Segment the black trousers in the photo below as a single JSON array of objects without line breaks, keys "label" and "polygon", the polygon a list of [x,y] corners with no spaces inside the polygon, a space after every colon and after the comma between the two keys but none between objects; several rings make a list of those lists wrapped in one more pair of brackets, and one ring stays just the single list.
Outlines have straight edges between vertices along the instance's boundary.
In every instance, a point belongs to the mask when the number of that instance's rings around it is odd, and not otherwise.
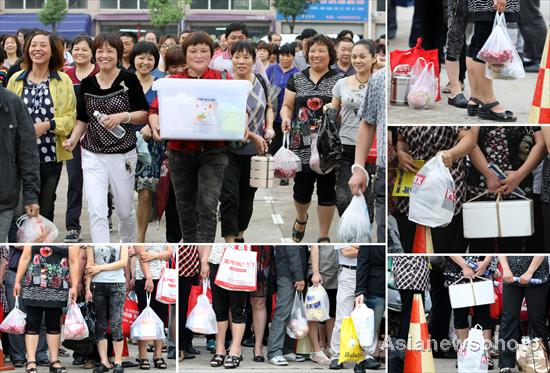
[{"label": "black trousers", "polygon": [[548,283],[540,285],[528,287],[504,284],[503,289],[503,307],[499,339],[499,350],[500,354],[499,363],[499,368],[514,368],[516,360],[515,349],[511,348],[510,341],[518,341],[520,337],[520,312],[523,299],[525,296],[529,314],[528,320],[530,337],[537,337],[547,341],[548,333],[546,326]]},{"label": "black trousers", "polygon": [[83,174],[81,160],[81,146],[76,146],[72,153],[73,155],[73,159],[67,161],[66,164],[68,180],[67,199],[67,204],[65,221],[66,229],[69,230],[81,230],[80,219],[82,207],[83,185]]},{"label": "black trousers", "polygon": [[525,43],[524,52],[525,57],[535,61],[540,62],[544,46],[547,29],[545,21],[540,9],[540,0],[522,0],[520,8],[520,17],[519,28]]},{"label": "black trousers", "polygon": [[[425,300],[424,297],[424,292],[419,290],[399,290],[400,295],[402,304],[401,319],[399,330],[397,338],[407,341],[408,337],[413,300],[415,294],[421,294],[423,305]],[[448,330],[448,325],[446,329]]]},{"label": "black trousers", "polygon": [[[435,253],[464,253],[465,251],[463,233],[462,212],[454,216],[450,224],[445,227],[432,228],[431,231],[434,250]],[[397,221],[402,245],[405,253],[412,253],[413,245],[417,224],[408,220],[408,216],[398,211],[393,214]]]},{"label": "black trousers", "polygon": [[187,320],[188,306],[191,289],[195,279],[195,277],[185,277],[179,276],[179,297],[180,301],[179,320],[180,329],[179,338],[179,351],[185,351],[192,344],[193,334],[190,330],[185,327]]},{"label": "black trousers", "polygon": [[546,253],[550,253],[550,203],[548,203],[542,202],[542,207],[544,226],[544,250]]},{"label": "black trousers", "polygon": [[449,295],[448,288],[444,287],[445,279],[443,273],[440,268],[433,266],[430,275],[430,294],[432,302],[429,327],[431,338],[436,344],[432,347],[435,353],[436,352],[440,351],[441,342],[444,340],[449,340],[449,324],[452,310]]},{"label": "black trousers", "polygon": [[508,253],[522,253],[524,248],[526,237],[502,237],[500,238],[467,239],[469,250],[469,252],[474,253],[485,253],[489,252]]}]

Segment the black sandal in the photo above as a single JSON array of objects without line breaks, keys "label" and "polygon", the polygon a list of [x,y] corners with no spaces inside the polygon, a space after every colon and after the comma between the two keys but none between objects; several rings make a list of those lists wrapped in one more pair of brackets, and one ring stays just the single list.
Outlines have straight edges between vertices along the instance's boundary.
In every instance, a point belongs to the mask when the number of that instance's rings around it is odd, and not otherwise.
[{"label": "black sandal", "polygon": [[468,107],[468,102],[463,93],[460,93],[455,96],[451,98],[450,96],[448,99],[448,104],[455,107],[463,109]]},{"label": "black sandal", "polygon": [[225,361],[224,366],[225,369],[234,369],[238,367],[239,367],[241,361],[241,357],[232,355],[229,355]]},{"label": "black sandal", "polygon": [[[25,366],[26,367],[25,371],[28,373],[37,372],[37,365],[36,361],[28,361]],[[35,366],[31,368],[29,368],[27,367],[31,364],[34,364]]]},{"label": "black sandal", "polygon": [[[308,215],[306,215],[306,221],[302,222],[297,219],[295,221],[292,227],[292,237],[294,241],[298,243],[302,241],[305,233],[305,229],[307,224],[308,219]],[[295,229],[296,224],[298,224],[304,226],[304,230],[303,231],[299,231]]]},{"label": "black sandal", "polygon": [[[66,367],[61,365],[60,361],[58,360],[54,361],[52,361],[49,366],[49,369],[50,373],[67,373],[68,371]],[[56,367],[52,366],[55,364],[59,364],[62,366]]]},{"label": "black sandal", "polygon": [[142,370],[150,370],[151,366],[149,360],[147,359],[136,359],[139,365],[139,369]]},{"label": "black sandal", "polygon": [[162,358],[155,358],[153,359],[154,367],[157,369],[167,369],[167,365],[164,359]]},{"label": "black sandal", "polygon": [[480,100],[474,97],[470,97],[469,101],[471,101],[475,102],[475,105],[473,104],[468,103],[467,106],[467,112],[468,116],[477,116],[479,112],[479,106],[484,104]]},{"label": "black sandal", "polygon": [[481,119],[491,120],[499,122],[513,122],[517,121],[517,117],[514,117],[514,113],[508,110],[504,111],[506,112],[498,113],[491,110],[491,109],[499,105],[498,101],[490,103],[481,105],[478,114]]},{"label": "black sandal", "polygon": [[210,366],[213,367],[219,367],[223,365],[224,364],[225,356],[221,354],[214,354],[214,355],[210,361]]},{"label": "black sandal", "polygon": [[317,243],[331,243],[330,238],[328,237],[320,237],[319,239],[318,237]]}]

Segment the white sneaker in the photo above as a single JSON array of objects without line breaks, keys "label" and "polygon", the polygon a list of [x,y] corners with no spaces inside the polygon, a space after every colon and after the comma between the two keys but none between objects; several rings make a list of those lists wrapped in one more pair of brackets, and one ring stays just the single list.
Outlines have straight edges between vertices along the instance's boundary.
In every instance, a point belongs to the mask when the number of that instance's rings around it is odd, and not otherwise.
[{"label": "white sneaker", "polygon": [[282,356],[278,355],[280,356],[276,356],[269,360],[269,363],[276,366],[286,366],[288,365],[288,361]]},{"label": "white sneaker", "polygon": [[287,361],[296,362],[303,362],[306,360],[305,357],[298,355],[294,353],[291,353],[284,355],[284,357]]},{"label": "white sneaker", "polygon": [[309,355],[311,360],[319,364],[324,365],[330,365],[331,360],[327,357],[323,351],[318,351],[320,352],[314,352]]}]

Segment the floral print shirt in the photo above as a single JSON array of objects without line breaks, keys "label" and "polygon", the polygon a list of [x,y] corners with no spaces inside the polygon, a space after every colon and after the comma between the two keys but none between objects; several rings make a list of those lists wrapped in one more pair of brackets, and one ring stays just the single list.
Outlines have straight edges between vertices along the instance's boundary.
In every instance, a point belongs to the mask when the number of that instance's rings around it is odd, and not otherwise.
[{"label": "floral print shirt", "polygon": [[28,266],[27,271],[23,279],[21,297],[25,305],[31,305],[36,307],[51,308],[61,308],[67,305],[69,293],[69,283],[70,275],[68,261],[68,247],[50,246],[33,246],[31,260]]},{"label": "floral print shirt", "polygon": [[324,75],[319,80],[316,84],[310,79],[310,68],[307,69],[299,73],[294,74],[288,81],[286,88],[296,94],[293,117],[290,134],[290,149],[299,156],[302,162],[302,171],[309,171],[309,162],[311,155],[311,151],[312,135],[316,135],[319,127],[323,118],[323,106],[332,101],[332,90],[338,80],[345,76],[334,70],[330,70]]}]

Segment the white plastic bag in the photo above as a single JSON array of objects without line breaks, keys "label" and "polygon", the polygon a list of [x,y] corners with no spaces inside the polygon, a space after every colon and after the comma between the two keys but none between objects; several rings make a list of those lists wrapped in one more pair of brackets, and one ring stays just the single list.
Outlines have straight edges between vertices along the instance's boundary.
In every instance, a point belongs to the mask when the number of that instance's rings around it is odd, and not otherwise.
[{"label": "white plastic bag", "polygon": [[63,328],[63,338],[67,340],[83,340],[89,336],[89,332],[87,324],[77,303],[73,301],[69,305]]},{"label": "white plastic bag", "polygon": [[197,302],[195,306],[191,311],[187,319],[186,327],[195,333],[208,335],[209,334],[217,334],[218,331],[217,326],[216,316],[212,306],[206,294],[209,284],[208,280],[204,279],[203,282],[203,293],[197,298]]},{"label": "white plastic bag", "polygon": [[353,197],[350,203],[344,212],[338,224],[337,231],[341,243],[366,243],[371,242],[371,224],[368,212],[368,208],[364,197],[361,193],[361,195]]},{"label": "white plastic bag", "polygon": [[177,303],[178,291],[177,289],[178,275],[177,269],[169,268],[168,261],[166,265],[162,270],[161,276],[158,282],[156,292],[156,300],[161,303],[168,304],[173,304]]},{"label": "white plastic bag", "polygon": [[12,334],[25,334],[26,318],[26,314],[19,309],[19,297],[16,297],[15,302],[14,309],[7,314],[3,321],[0,325],[0,332]]},{"label": "white plastic bag", "polygon": [[293,152],[288,148],[289,144],[289,138],[290,134],[288,132],[283,135],[283,143],[280,149],[275,153],[274,157],[274,177],[285,180],[295,177],[296,173],[302,171],[302,164],[300,158]]},{"label": "white plastic bag", "polygon": [[521,59],[511,39],[506,25],[505,14],[496,12],[492,32],[477,55],[478,58],[486,62],[485,74],[488,79],[500,79],[511,80],[525,77],[525,73]]},{"label": "white plastic bag", "polygon": [[433,228],[443,226],[450,223],[454,215],[456,200],[456,190],[455,183],[448,168],[443,163],[442,155],[440,153],[431,159],[419,170],[414,179],[411,190],[409,200],[409,211],[408,218],[415,223]]},{"label": "white plastic bag", "polygon": [[302,298],[302,292],[296,291],[290,319],[289,320],[286,329],[288,336],[294,339],[301,339],[307,336],[309,332],[308,322],[306,316],[306,310]]},{"label": "white plastic bag", "polygon": [[307,292],[305,301],[306,317],[308,321],[315,321],[322,322],[330,319],[330,303],[328,295],[326,291],[323,286],[319,284],[318,286],[313,286],[309,287]]},{"label": "white plastic bag", "polygon": [[468,337],[461,345],[457,354],[458,356],[458,373],[479,373],[488,371],[488,352],[485,346],[485,341],[483,335],[483,328],[479,325],[475,325],[469,332]]},{"label": "white plastic bag", "polygon": [[59,233],[57,228],[54,223],[42,216],[29,218],[29,216],[25,214],[20,217],[17,221],[18,230],[17,235],[17,243],[30,243],[53,242],[55,241]]},{"label": "white plastic bag", "polygon": [[422,70],[418,76],[411,76],[412,83],[409,84],[409,92],[407,96],[407,101],[410,108],[415,109],[428,109],[432,107],[435,101],[435,97],[437,97],[436,80],[433,63],[429,62]]},{"label": "white plastic bag", "polygon": [[155,340],[162,340],[165,338],[164,327],[164,323],[150,306],[151,297],[151,293],[146,293],[147,302],[147,306],[138,317],[131,326],[131,339],[146,341]]},{"label": "white plastic bag", "polygon": [[419,77],[426,65],[427,65],[427,61],[423,57],[419,57],[416,61],[414,65],[409,74],[410,76],[409,83],[409,87],[411,87],[416,81]]},{"label": "white plastic bag", "polygon": [[367,351],[372,347],[375,342],[375,322],[374,311],[366,306],[363,302],[362,304],[357,305],[350,315],[352,319],[357,333],[358,339],[362,348]]}]

